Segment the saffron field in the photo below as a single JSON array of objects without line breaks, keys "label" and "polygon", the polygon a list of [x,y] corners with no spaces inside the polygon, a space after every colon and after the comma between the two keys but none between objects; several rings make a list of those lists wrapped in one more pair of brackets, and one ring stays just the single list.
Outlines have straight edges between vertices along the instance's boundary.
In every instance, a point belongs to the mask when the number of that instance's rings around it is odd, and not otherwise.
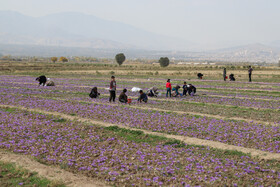
[{"label": "saffron field", "polygon": [[[56,167],[68,172],[80,175],[107,185],[122,186],[248,186],[280,186],[280,81],[269,82],[265,79],[250,83],[244,79],[234,82],[224,81],[215,77],[204,80],[186,77],[169,77],[173,86],[178,84],[182,87],[184,80],[196,86],[198,92],[193,96],[165,98],[165,76],[138,76],[134,79],[132,75],[116,75],[117,87],[117,97],[124,88],[128,89],[127,95],[132,98],[132,104],[120,104],[117,98],[115,103],[108,103],[109,89],[110,75],[74,74],[63,72],[49,72],[50,77],[55,83],[55,87],[39,87],[35,80],[36,76],[47,73],[43,71],[27,72],[13,73],[1,72],[0,77],[0,151],[27,157],[36,162],[42,163],[50,167]],[[148,104],[137,103],[138,93],[131,92],[131,87],[139,87],[145,91],[152,86],[158,87],[162,95],[156,98],[149,98]],[[92,99],[88,96],[93,86],[97,86],[101,96],[97,99]],[[193,144],[189,144],[176,137],[196,138],[197,142]],[[271,159],[255,156],[249,151],[275,156]],[[172,135],[173,139],[153,134],[153,132]],[[200,140],[211,142],[211,146],[201,145]],[[217,148],[213,145],[221,143],[225,148]],[[227,146],[235,146],[235,150],[227,149]],[[250,152],[244,152],[244,148]]]}]

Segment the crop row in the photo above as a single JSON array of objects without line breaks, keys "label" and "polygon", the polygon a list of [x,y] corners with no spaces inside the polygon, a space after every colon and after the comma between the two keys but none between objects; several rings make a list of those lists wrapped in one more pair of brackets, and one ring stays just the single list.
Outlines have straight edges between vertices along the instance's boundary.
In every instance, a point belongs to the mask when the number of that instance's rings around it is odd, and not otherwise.
[{"label": "crop row", "polygon": [[[187,101],[205,103],[210,103],[224,105],[240,106],[257,108],[274,109],[280,109],[280,101],[278,100],[273,101],[259,100],[255,100],[250,98],[246,99],[236,98],[223,97],[207,96],[196,96],[194,97],[184,97],[174,98],[171,100],[180,101]],[[83,85],[77,85],[75,86],[67,84],[61,84],[61,85],[54,87],[49,87],[44,89],[51,90],[56,91],[54,90],[73,92],[80,92],[89,93],[91,88],[91,87]],[[1,82],[0,86],[5,87],[17,87],[41,90],[41,88],[39,88],[35,85],[25,84],[15,83],[11,83]],[[104,88],[106,87],[99,87],[99,92],[102,94],[107,94],[110,92]],[[139,95],[139,94],[134,92],[128,91],[127,95],[135,97]],[[163,90],[159,90],[164,94],[158,99],[164,99],[165,101],[165,91]],[[118,94],[122,91],[121,87],[119,90],[118,88]],[[145,88],[146,91],[149,88]],[[131,89],[131,88],[126,87],[126,88]]]},{"label": "crop row", "polygon": [[198,118],[190,116],[155,112],[148,110],[135,109],[121,105],[113,105],[115,106],[90,103],[74,102],[69,99],[69,101],[56,100],[29,96],[0,95],[0,102],[4,104],[22,106],[30,108],[36,108],[45,110],[59,112],[72,115],[76,115],[81,117],[104,121],[115,124],[119,124],[141,129],[180,135],[194,137],[209,140],[217,141],[233,145],[258,149],[271,152],[280,153],[280,142],[279,138],[280,134],[280,126],[270,126],[254,123],[249,123],[237,121],[229,121],[205,118],[200,117]]},{"label": "crop row", "polygon": [[[106,181],[117,186],[129,185],[130,186],[142,186],[146,185],[161,186],[173,185],[177,186],[214,185],[221,185],[234,186],[243,185],[268,186],[272,185],[276,186],[280,184],[280,176],[279,167],[277,161],[272,162],[258,161],[250,157],[237,154],[233,154],[229,152],[219,153],[208,148],[191,146],[165,140],[155,145],[145,143],[137,143],[117,136],[105,129],[94,126],[79,124],[76,122],[68,122],[61,118],[56,118],[37,113],[32,113],[0,109],[0,148],[12,151],[16,153],[27,155],[31,155],[38,161],[51,165],[56,165],[62,168],[75,173],[80,173],[90,177]],[[143,141],[148,138],[139,132],[135,131],[138,138],[142,136]]]},{"label": "crop row", "polygon": [[[184,81],[186,81],[195,85],[199,88],[219,89],[236,90],[242,89],[246,89],[254,91],[262,90],[275,91],[280,91],[280,83],[259,83],[237,82],[228,82],[213,80],[212,81],[208,80],[204,80],[200,81],[196,80],[192,80],[174,79],[173,81],[173,85],[177,84],[182,85]],[[54,81],[59,84],[66,84],[75,86],[80,84],[85,85],[108,86],[110,81],[110,76],[102,78],[103,77],[75,78],[68,77],[64,78],[53,78]],[[149,88],[153,86],[161,87],[165,87],[166,79],[147,79],[149,80],[144,79],[141,81],[130,80],[129,78],[120,78],[116,80],[120,87],[136,87],[134,86],[145,88]],[[32,83],[36,83],[35,78],[27,76],[0,76],[0,80],[4,82],[11,82]]]}]

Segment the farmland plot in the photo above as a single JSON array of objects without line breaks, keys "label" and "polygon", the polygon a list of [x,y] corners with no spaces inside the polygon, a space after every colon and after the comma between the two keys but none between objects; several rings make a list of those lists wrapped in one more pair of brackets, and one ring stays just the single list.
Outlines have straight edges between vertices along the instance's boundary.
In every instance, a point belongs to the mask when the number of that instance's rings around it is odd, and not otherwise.
[{"label": "farmland plot", "polygon": [[[279,99],[280,85],[276,83],[263,83],[249,84],[240,82],[227,85],[219,81],[194,81],[198,90],[197,96],[191,96],[168,99],[163,96],[149,100],[147,104],[138,104],[135,100],[138,94],[129,91],[128,95],[133,98],[132,105],[108,103],[108,82],[98,78],[55,78],[56,87],[37,87],[33,77],[27,76],[0,76],[0,116],[1,132],[0,145],[1,149],[19,154],[31,156],[34,160],[94,179],[119,186],[172,185],[203,185],[253,185],[278,186],[280,179],[280,160],[263,160],[241,152],[239,150],[233,151],[216,149],[204,146],[186,144],[178,140],[144,134],[141,130],[188,137],[211,141],[260,151],[264,153],[280,154],[280,103]],[[131,89],[134,85],[146,90],[150,87],[156,86],[164,93],[164,80],[158,78],[152,82],[142,81],[137,82],[123,78],[118,83],[118,95],[123,88]],[[114,125],[113,127],[104,127],[89,123],[48,115],[47,112],[67,115],[77,119],[81,118],[103,122]],[[93,86],[97,86],[101,94],[101,98],[93,100],[87,96]],[[127,127],[135,130],[129,130],[118,127]],[[26,109],[31,109],[39,112],[31,112]],[[231,120],[237,116],[240,120]],[[174,83],[183,81],[178,79]]]}]

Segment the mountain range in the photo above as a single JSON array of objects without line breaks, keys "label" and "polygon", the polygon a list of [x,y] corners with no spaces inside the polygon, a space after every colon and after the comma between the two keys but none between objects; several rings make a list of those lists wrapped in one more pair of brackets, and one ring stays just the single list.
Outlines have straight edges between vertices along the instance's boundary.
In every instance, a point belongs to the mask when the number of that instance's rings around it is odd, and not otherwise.
[{"label": "mountain range", "polygon": [[17,12],[9,11],[0,11],[0,43],[5,44],[24,44],[37,45],[52,46],[75,47],[80,47],[112,49],[131,49],[166,50],[186,50],[192,45],[191,42],[185,41],[181,39],[164,36],[143,30],[124,23],[106,20],[90,15],[72,12],[58,13],[40,17],[34,17],[26,16]]},{"label": "mountain range", "polygon": [[239,61],[262,62],[277,62],[280,56],[280,40],[273,41],[269,43],[263,44],[258,43],[222,49],[202,51],[203,47],[196,43],[162,35],[146,31],[142,29],[126,24],[120,22],[105,20],[94,16],[81,13],[71,12],[58,13],[39,17],[35,17],[27,16],[17,12],[11,11],[0,11],[0,53],[23,56],[58,56],[62,55],[77,56],[113,57],[114,54],[120,51],[127,53],[133,58],[157,58],[160,56],[170,56],[178,59],[199,60]]}]

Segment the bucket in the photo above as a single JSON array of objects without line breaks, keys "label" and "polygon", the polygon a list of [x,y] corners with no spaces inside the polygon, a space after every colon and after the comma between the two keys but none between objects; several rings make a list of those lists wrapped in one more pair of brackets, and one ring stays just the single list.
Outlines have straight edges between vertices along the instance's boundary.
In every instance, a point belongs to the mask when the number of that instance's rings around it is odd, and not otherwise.
[{"label": "bucket", "polygon": [[127,102],[129,105],[132,101],[132,99],[130,98],[128,98]]}]

